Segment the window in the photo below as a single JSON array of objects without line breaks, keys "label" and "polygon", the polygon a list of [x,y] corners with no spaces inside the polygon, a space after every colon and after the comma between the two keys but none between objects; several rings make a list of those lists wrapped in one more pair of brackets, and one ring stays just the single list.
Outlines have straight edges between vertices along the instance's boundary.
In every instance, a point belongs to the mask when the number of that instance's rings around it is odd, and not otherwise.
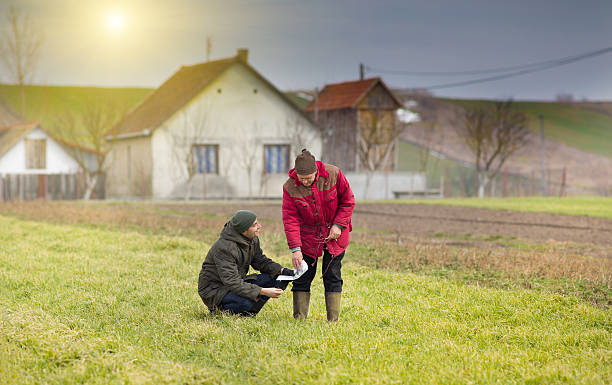
[{"label": "window", "polygon": [[26,169],[46,169],[46,139],[25,139],[26,163]]},{"label": "window", "polygon": [[289,169],[289,145],[264,145],[265,166],[265,170],[267,174],[273,174],[286,173]]},{"label": "window", "polygon": [[192,160],[195,173],[202,174],[218,174],[218,145],[194,145],[192,149]]}]

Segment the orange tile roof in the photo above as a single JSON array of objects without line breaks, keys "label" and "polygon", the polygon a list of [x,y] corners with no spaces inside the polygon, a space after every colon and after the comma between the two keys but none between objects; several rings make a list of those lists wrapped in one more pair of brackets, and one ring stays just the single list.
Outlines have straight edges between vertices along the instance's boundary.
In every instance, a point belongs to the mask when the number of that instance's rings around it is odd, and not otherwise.
[{"label": "orange tile roof", "polygon": [[24,122],[16,124],[9,126],[4,126],[0,128],[0,157],[2,156],[31,131],[38,126],[38,122]]},{"label": "orange tile roof", "polygon": [[0,101],[0,126],[9,126],[17,124],[24,122],[24,119],[16,113],[6,104],[2,101]]},{"label": "orange tile roof", "polygon": [[[363,96],[369,90],[378,82],[381,81],[379,77],[361,80],[330,84],[326,85],[319,94],[316,103],[318,110],[329,110],[345,108],[354,108],[358,102]],[[315,101],[312,101],[305,109],[305,111],[314,111],[315,107]]]},{"label": "orange tile roof", "polygon": [[239,52],[237,56],[229,58],[182,67],[159,87],[148,96],[138,105],[124,116],[106,135],[111,136],[117,135],[117,139],[134,135],[148,135],[153,131],[173,114],[184,106],[207,86],[235,63],[241,63],[255,76],[270,87],[275,93],[309,121],[312,122],[311,118],[300,109],[285,95],[247,63],[245,58]]}]

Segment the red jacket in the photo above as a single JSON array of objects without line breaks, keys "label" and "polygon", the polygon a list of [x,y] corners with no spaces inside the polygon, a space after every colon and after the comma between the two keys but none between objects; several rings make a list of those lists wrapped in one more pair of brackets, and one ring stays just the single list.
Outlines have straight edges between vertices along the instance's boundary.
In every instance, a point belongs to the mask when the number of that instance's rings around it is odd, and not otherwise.
[{"label": "red jacket", "polygon": [[307,187],[301,184],[294,169],[289,171],[289,178],[283,186],[282,219],[289,248],[301,247],[302,253],[315,258],[320,257],[323,252],[324,240],[329,234],[331,227],[334,223],[343,227],[341,235],[338,239],[327,242],[327,249],[334,256],[343,252],[349,244],[349,233],[352,229],[351,218],[355,204],[354,196],[347,180],[338,167],[317,161],[317,174],[315,180],[311,186]]}]

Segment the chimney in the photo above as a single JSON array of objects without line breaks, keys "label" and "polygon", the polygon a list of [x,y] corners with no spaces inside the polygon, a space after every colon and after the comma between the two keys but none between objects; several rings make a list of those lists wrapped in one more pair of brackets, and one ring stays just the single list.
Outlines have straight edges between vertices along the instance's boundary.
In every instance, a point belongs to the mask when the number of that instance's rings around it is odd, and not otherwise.
[{"label": "chimney", "polygon": [[248,49],[244,48],[242,48],[237,50],[237,58],[241,61],[245,63],[247,63],[248,59]]}]

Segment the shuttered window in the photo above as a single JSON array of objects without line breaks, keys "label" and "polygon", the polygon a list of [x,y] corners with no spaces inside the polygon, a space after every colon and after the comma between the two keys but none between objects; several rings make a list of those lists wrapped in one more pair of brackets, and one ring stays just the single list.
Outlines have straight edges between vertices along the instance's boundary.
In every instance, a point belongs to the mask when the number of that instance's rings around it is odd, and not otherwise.
[{"label": "shuttered window", "polygon": [[46,169],[46,139],[25,139],[25,145],[26,167],[28,169]]},{"label": "shuttered window", "polygon": [[265,169],[267,174],[279,174],[286,173],[289,169],[289,145],[264,145],[265,165]]},{"label": "shuttered window", "polygon": [[202,174],[218,174],[218,145],[194,145],[192,149],[192,157],[193,165],[195,173]]}]

